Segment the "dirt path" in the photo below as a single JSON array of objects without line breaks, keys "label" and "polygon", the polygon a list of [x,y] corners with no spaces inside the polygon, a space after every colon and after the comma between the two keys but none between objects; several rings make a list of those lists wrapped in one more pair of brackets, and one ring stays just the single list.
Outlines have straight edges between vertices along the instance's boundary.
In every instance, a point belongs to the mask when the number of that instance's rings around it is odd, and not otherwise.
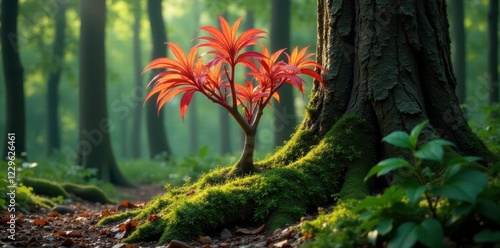
[{"label": "dirt path", "polygon": [[246,248],[255,247],[296,247],[303,243],[304,238],[289,228],[282,229],[272,231],[257,227],[240,228],[234,227],[227,227],[218,235],[202,237],[187,243],[173,243],[169,246],[167,244],[159,246],[154,242],[143,242],[135,244],[124,244],[119,241],[131,232],[137,223],[131,221],[104,226],[95,226],[102,217],[125,210],[131,207],[143,207],[146,202],[164,191],[161,187],[149,185],[141,185],[136,188],[117,188],[119,192],[126,196],[128,200],[115,205],[106,205],[83,202],[57,208],[57,211],[39,210],[29,214],[20,214],[16,222],[15,242],[7,237],[9,225],[6,213],[2,213],[0,236],[0,245],[5,248],[20,247],[77,247],[81,248],[94,247],[131,248],[138,247],[198,247],[207,248],[242,247]]}]

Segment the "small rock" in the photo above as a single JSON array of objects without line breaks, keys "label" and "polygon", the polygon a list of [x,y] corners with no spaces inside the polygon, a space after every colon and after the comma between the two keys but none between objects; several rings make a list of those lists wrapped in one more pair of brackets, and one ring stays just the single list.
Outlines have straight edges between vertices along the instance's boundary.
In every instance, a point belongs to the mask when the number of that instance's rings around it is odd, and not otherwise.
[{"label": "small rock", "polygon": [[200,236],[199,238],[199,242],[203,243],[204,244],[211,244],[212,242],[212,240],[210,236]]},{"label": "small rock", "polygon": [[54,239],[55,238],[51,235],[47,235],[49,236],[45,236],[44,239],[48,241],[53,241]]},{"label": "small rock", "polygon": [[64,214],[68,213],[72,214],[76,212],[75,211],[73,208],[63,205],[58,205],[51,209],[51,211],[55,211],[59,213],[60,214]]},{"label": "small rock", "polygon": [[44,225],[46,226],[43,226],[43,229],[47,230],[51,230],[52,228],[52,227],[48,225]]},{"label": "small rock", "polygon": [[16,247],[8,244],[5,244],[1,247],[4,248],[14,248]]},{"label": "small rock", "polygon": [[239,248],[253,248],[257,247],[253,244],[249,244],[247,245],[239,246]]},{"label": "small rock", "polygon": [[275,230],[274,229],[273,236],[276,235],[280,234],[283,230],[279,228]]},{"label": "small rock", "polygon": [[190,248],[192,247],[187,244],[183,242],[175,240],[172,240],[167,247],[168,248]]},{"label": "small rock", "polygon": [[256,244],[255,245],[254,247],[256,248],[267,247],[268,243],[265,241],[261,242],[260,242]]},{"label": "small rock", "polygon": [[56,248],[52,245],[50,244],[43,244],[42,247],[52,248]]},{"label": "small rock", "polygon": [[226,228],[225,228],[221,231],[220,236],[223,239],[227,239],[232,237],[232,233]]},{"label": "small rock", "polygon": [[122,248],[126,246],[128,244],[124,243],[119,243],[111,247],[114,248]]}]

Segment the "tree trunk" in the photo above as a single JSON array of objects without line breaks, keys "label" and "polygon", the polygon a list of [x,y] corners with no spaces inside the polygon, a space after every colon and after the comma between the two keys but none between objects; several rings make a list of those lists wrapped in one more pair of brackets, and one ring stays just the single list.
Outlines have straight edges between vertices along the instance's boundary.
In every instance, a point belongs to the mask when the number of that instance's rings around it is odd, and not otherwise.
[{"label": "tree trunk", "polygon": [[110,133],[113,129],[113,125],[108,118],[107,104],[106,100],[105,49],[105,2],[100,0],[87,0],[81,2],[80,51],[79,61],[80,67],[79,80],[80,90],[79,147],[78,159],[77,163],[85,167],[97,169],[97,177],[102,180],[118,185],[129,185],[118,169],[111,147],[110,138]]},{"label": "tree trunk", "polygon": [[[168,158],[171,154],[171,150],[168,144],[165,129],[164,120],[161,111],[157,110],[155,101],[148,101],[146,104],[147,128],[149,143],[150,157],[154,158],[160,155],[164,159]],[[153,46],[152,56],[152,60],[157,58],[166,56],[166,47],[164,43],[167,39],[164,22],[162,15],[162,4],[161,0],[148,0],[147,4],[151,30]],[[151,75],[157,75],[159,72],[155,69]]]},{"label": "tree trunk", "polygon": [[[325,88],[320,87],[316,82],[309,107],[310,111],[309,116],[304,121],[304,127],[321,136],[328,131],[337,119],[347,113],[359,114],[371,122],[378,130],[378,138],[397,130],[409,131],[419,123],[428,119],[432,128],[424,129],[425,138],[439,136],[455,143],[457,151],[462,154],[481,157],[487,161],[492,161],[496,159],[487,149],[483,143],[471,130],[460,107],[455,91],[456,83],[450,57],[450,43],[445,1],[427,0],[402,1],[397,3],[365,0],[351,1],[318,0],[318,30],[319,36],[317,52],[318,60],[325,68],[324,75]],[[383,145],[379,152],[382,157],[401,157],[401,150]]]},{"label": "tree trunk", "polygon": [[451,8],[452,6],[453,35],[454,51],[452,54],[454,58],[453,63],[456,77],[457,85],[457,94],[460,105],[461,104],[465,103],[466,97],[466,80],[465,45],[465,39],[464,16],[464,5],[463,0],[456,0],[452,2]]},{"label": "tree trunk", "polygon": [[490,3],[488,15],[488,63],[489,85],[489,104],[491,105],[499,102],[499,85],[498,60],[498,20],[499,0],[490,0]]},{"label": "tree trunk", "polygon": [[[133,6],[134,16],[135,20],[133,26],[133,58],[134,81],[135,83],[134,92],[139,92],[140,97],[144,95],[144,89],[142,71],[143,67],[142,62],[140,36],[140,28],[141,16],[142,10],[140,2],[134,2],[134,8]],[[133,159],[138,159],[141,155],[141,132],[143,116],[142,112],[143,104],[136,104],[133,110],[133,119],[131,133],[131,152],[130,154]]]},{"label": "tree trunk", "polygon": [[[220,141],[220,154],[222,155],[226,155],[231,153],[232,151],[231,147],[230,128],[230,122],[229,120],[230,116],[225,108],[221,107],[219,109],[219,123],[220,137],[219,135]],[[222,15],[225,20],[229,20],[229,15],[226,10]],[[221,28],[220,25],[219,28]]]},{"label": "tree trunk", "polygon": [[[295,111],[294,101],[293,86],[289,84],[285,84],[278,92],[280,95],[280,102],[273,102],[274,118],[274,142],[275,146],[282,146],[285,141],[289,139],[294,130],[297,123]],[[285,48],[288,53],[291,53],[290,42],[290,18],[291,0],[272,0],[271,5],[271,19],[270,42],[270,48],[272,52]],[[284,53],[280,59],[285,60]]]},{"label": "tree trunk", "polygon": [[17,23],[18,11],[19,8],[17,0],[10,1],[2,1],[1,6],[0,21],[1,25],[0,29],[3,66],[6,89],[6,123],[4,133],[4,137],[2,145],[4,147],[1,160],[5,159],[9,152],[7,143],[9,140],[9,134],[15,134],[15,157],[21,159],[26,159],[26,144],[25,107],[23,83],[24,83],[23,70],[20,60],[19,51]]},{"label": "tree trunk", "polygon": [[53,56],[52,63],[53,67],[49,75],[47,86],[47,138],[48,154],[50,155],[59,150],[61,145],[60,139],[60,134],[59,115],[58,111],[59,103],[58,88],[61,75],[64,56],[64,45],[66,21],[66,4],[59,4],[59,12],[57,12],[55,21],[56,31],[53,47]]}]

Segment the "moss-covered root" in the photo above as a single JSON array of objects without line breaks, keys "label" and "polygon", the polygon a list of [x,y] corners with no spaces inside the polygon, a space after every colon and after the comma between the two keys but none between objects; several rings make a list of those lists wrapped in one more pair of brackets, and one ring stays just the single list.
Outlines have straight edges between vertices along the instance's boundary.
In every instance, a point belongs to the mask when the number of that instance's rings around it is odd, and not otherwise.
[{"label": "moss-covered root", "polygon": [[[363,120],[354,116],[346,116],[338,122],[319,143],[306,155],[295,162],[283,167],[275,168],[245,177],[228,180],[222,184],[207,186],[207,181],[218,181],[228,169],[222,169],[209,173],[211,180],[202,180],[198,183],[180,188],[173,189],[162,196],[149,203],[147,207],[134,213],[136,220],[141,220],[145,223],[139,226],[124,242],[133,242],[159,239],[159,243],[165,243],[175,239],[190,239],[214,231],[218,231],[237,222],[248,221],[259,223],[267,222],[267,228],[273,229],[298,220],[310,209],[314,209],[327,203],[332,199],[332,195],[341,191],[341,187],[347,187],[348,183],[343,180],[345,172],[354,164],[353,168],[362,168],[373,164],[361,165],[365,161],[373,161],[369,157],[373,158],[373,148],[364,151],[371,142],[367,142],[367,138],[373,137],[371,127]],[[158,215],[162,218],[153,222],[147,220],[150,215]],[[352,184],[350,191],[363,190],[363,182],[358,188]],[[125,214],[121,214],[120,218],[127,218]],[[121,219],[112,216],[114,221]],[[218,172],[222,176],[215,176]],[[100,223],[106,223],[105,219]]]},{"label": "moss-covered root", "polygon": [[309,130],[305,129],[302,125],[297,128],[295,132],[290,139],[271,156],[267,158],[262,161],[256,162],[257,166],[264,167],[282,167],[294,162],[303,157],[316,145],[319,143],[319,138],[315,135]]},{"label": "moss-covered root", "polygon": [[62,186],[66,191],[84,200],[92,202],[97,202],[105,204],[106,203],[114,203],[114,201],[110,200],[105,194],[102,190],[93,185],[82,185],[70,183],[63,183]]},{"label": "moss-covered root", "polygon": [[44,195],[50,197],[56,197],[61,196],[65,198],[69,198],[67,191],[57,183],[55,183],[45,179],[37,178],[25,177],[27,178],[23,178],[22,182],[25,186],[30,187],[33,189],[33,193],[37,194],[38,195]]}]

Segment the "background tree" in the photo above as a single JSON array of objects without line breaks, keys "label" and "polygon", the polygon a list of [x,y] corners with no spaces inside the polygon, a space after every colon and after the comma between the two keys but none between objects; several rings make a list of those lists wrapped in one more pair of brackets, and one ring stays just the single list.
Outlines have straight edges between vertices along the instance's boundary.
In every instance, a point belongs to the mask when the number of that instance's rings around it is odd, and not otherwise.
[{"label": "background tree", "polygon": [[55,35],[53,43],[53,56],[51,62],[52,67],[47,82],[47,135],[48,155],[53,154],[54,151],[59,151],[61,145],[59,117],[59,93],[58,95],[59,84],[61,76],[64,57],[65,36],[66,22],[66,4],[59,4],[59,10],[56,14],[55,19]]},{"label": "background tree", "polygon": [[128,185],[128,183],[123,177],[117,166],[111,147],[110,140],[110,134],[113,124],[109,121],[106,98],[105,34],[105,21],[106,13],[105,2],[100,0],[87,0],[81,2],[80,51],[79,59],[80,63],[79,85],[80,89],[79,148],[77,164],[83,165],[84,167],[97,169],[97,178],[118,185]]},{"label": "background tree", "polygon": [[15,141],[16,153],[16,158],[26,159],[26,129],[25,116],[24,83],[23,68],[21,64],[19,53],[19,35],[17,27],[17,21],[19,8],[18,4],[18,0],[2,1],[1,6],[0,20],[1,24],[0,30],[1,40],[3,67],[6,89],[6,124],[4,133],[2,159],[7,158],[8,148],[7,150],[8,133],[14,133],[16,137]]},{"label": "background tree", "polygon": [[[155,102],[149,100],[146,105],[147,130],[149,143],[150,157],[154,158],[159,155],[165,155],[164,159],[171,155],[171,150],[168,144],[162,112],[157,110]],[[166,56],[166,45],[164,44],[167,40],[167,36],[162,13],[162,0],[148,0],[147,5],[153,44],[152,55],[152,59]],[[158,72],[153,71],[152,75],[156,75]]]},{"label": "background tree", "polygon": [[[143,77],[141,73],[143,68],[141,52],[141,47],[140,34],[141,28],[142,7],[141,2],[137,1],[133,1],[132,7],[134,15],[133,32],[133,56],[134,86],[134,92],[140,92],[142,97],[144,90]],[[141,155],[141,141],[140,137],[143,118],[142,109],[143,108],[142,104],[136,104],[133,110],[133,116],[131,134],[131,157],[135,159],[139,158]]]},{"label": "background tree", "polygon": [[[297,123],[294,102],[293,85],[285,85],[279,90],[280,98],[280,102],[274,101],[273,105],[274,117],[274,142],[275,146],[279,146],[283,145],[284,141],[288,140],[293,132]],[[290,22],[291,0],[271,0],[271,18],[270,41],[270,48],[272,52],[285,48],[287,49],[286,51],[291,52],[290,43]],[[280,58],[283,60],[284,56]]]},{"label": "background tree", "polygon": [[461,104],[465,103],[466,97],[466,64],[465,55],[466,57],[465,41],[464,14],[464,5],[463,0],[454,0],[451,5],[452,12],[453,30],[453,37],[452,41],[454,44],[454,50],[452,54],[454,59],[453,63],[457,84],[457,94],[460,105]]},{"label": "background tree", "polygon": [[490,4],[488,14],[488,59],[489,91],[489,104],[499,103],[499,86],[498,61],[498,20],[499,0],[490,0]]}]

